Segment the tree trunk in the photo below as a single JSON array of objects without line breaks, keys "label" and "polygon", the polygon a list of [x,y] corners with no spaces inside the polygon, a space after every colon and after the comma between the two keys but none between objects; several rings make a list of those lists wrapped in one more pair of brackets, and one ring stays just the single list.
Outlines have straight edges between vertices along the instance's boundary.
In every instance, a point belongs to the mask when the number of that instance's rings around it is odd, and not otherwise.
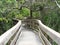
[{"label": "tree trunk", "polygon": [[32,18],[33,17],[32,14],[32,9],[30,7],[30,17]]}]

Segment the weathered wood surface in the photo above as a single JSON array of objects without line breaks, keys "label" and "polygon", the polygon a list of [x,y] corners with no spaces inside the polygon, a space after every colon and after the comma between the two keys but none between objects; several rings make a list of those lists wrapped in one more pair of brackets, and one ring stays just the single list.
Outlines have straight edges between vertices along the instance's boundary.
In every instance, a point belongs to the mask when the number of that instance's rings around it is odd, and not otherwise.
[{"label": "weathered wood surface", "polygon": [[21,21],[18,21],[18,23],[10,29],[0,36],[0,45],[6,45],[6,44],[13,35],[14,35],[21,25]]},{"label": "weathered wood surface", "polygon": [[[17,44],[16,45],[43,45],[41,39],[38,38],[38,36],[32,31],[28,29],[23,28],[21,29],[22,31],[19,30],[20,27],[21,25],[21,21],[18,22],[16,25],[0,36],[0,45],[6,45],[6,43],[10,40],[11,37],[16,33],[16,35],[15,38],[11,41],[11,45]],[[47,40],[47,38],[44,36],[44,34],[43,34],[44,31],[52,40],[55,41],[57,44],[60,45],[60,33],[57,32],[50,28],[44,25],[40,20],[35,20],[35,19],[34,20],[30,20],[30,19],[29,20],[26,20],[27,22],[26,23],[31,25],[36,25],[37,24],[38,27],[41,29],[39,30],[40,31],[39,34],[40,34],[40,38],[44,39],[43,41],[45,40],[45,41],[47,45],[51,45],[50,42]],[[20,32],[22,32],[20,36]],[[41,31],[43,31],[42,33]],[[17,30],[18,30],[18,33]],[[36,23],[34,24],[34,23]],[[37,23],[39,23],[37,24]],[[38,25],[39,24],[39,26]],[[18,38],[18,40],[17,39]],[[30,20],[30,21],[29,20]],[[31,24],[30,23],[31,23]],[[32,27],[33,27],[33,26]],[[16,32],[17,32],[17,33]],[[17,42],[16,42],[17,41]]]},{"label": "weathered wood surface", "polygon": [[39,20],[37,20],[41,29],[54,41],[59,45],[60,45],[60,33],[57,32],[50,28],[46,26]]},{"label": "weathered wood surface", "polygon": [[48,40],[43,33],[39,27],[39,31],[40,37],[45,41],[43,41],[45,45],[52,45]]},{"label": "weathered wood surface", "polygon": [[22,25],[14,38],[11,42],[10,45],[15,45],[17,41],[19,38],[19,36],[21,32],[21,29]]},{"label": "weathered wood surface", "polygon": [[17,39],[16,45],[42,45],[42,43],[38,36],[30,29],[28,29],[22,28],[22,30],[18,40]]}]

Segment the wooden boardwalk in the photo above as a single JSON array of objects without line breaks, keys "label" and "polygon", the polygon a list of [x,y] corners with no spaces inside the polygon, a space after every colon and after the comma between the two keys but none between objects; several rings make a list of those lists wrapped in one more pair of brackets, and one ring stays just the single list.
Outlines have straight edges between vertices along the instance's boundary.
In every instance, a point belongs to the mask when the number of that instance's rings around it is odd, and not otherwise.
[{"label": "wooden boardwalk", "polygon": [[[22,24],[22,21],[20,19],[19,22],[14,26],[3,34],[0,36],[0,45],[5,45],[8,44],[8,45],[52,45],[51,41],[55,41],[57,44],[60,45],[60,33],[59,33],[55,31],[54,30],[43,24],[40,20],[33,20],[31,21],[29,20],[29,21],[27,21],[27,23],[24,22],[24,24]],[[29,28],[31,28],[31,27],[33,28],[36,29],[36,28],[33,27],[36,26],[37,23],[36,22],[38,22],[39,25],[37,25],[38,28],[38,32],[34,32],[33,29],[28,29],[28,27],[26,26],[26,24],[28,24],[28,26],[30,25],[30,27]],[[50,40],[48,40],[48,37],[46,37],[46,35],[50,37],[51,41]],[[31,25],[34,24],[34,26]],[[37,21],[35,22],[35,21]],[[32,22],[32,23],[31,22]],[[25,26],[24,25],[25,25]]]},{"label": "wooden boardwalk", "polygon": [[39,38],[37,34],[36,34],[30,29],[28,29],[22,28],[22,31],[20,35],[18,41],[17,39],[16,45],[42,45],[42,43]]}]

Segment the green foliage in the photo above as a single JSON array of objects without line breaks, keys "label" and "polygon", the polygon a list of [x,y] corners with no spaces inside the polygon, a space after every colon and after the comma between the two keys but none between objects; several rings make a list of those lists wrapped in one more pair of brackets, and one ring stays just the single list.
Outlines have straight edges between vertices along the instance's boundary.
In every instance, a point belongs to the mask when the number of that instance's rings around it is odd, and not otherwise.
[{"label": "green foliage", "polygon": [[13,21],[12,20],[13,18],[20,19],[25,19],[23,18],[29,16],[30,11],[29,13],[30,10],[26,8],[21,9],[23,10],[16,9],[12,9],[15,8],[20,7],[17,5],[24,3],[24,0],[21,0],[17,2],[16,0],[0,0],[0,35],[6,31],[14,25]]},{"label": "green foliage", "polygon": [[[60,20],[59,20],[60,19],[60,16],[59,15],[60,15],[60,13],[57,13],[58,9],[57,7],[56,10],[55,9],[52,10],[47,12],[47,14],[46,15],[43,14],[42,16],[43,18],[42,18],[42,21],[46,25],[58,32],[60,32],[59,28],[60,29],[59,23],[60,24]],[[57,11],[56,11],[57,10]]]},{"label": "green foliage", "polygon": [[30,10],[26,8],[24,8],[19,12],[25,17],[29,16]]},{"label": "green foliage", "polygon": [[[25,0],[0,0],[0,36],[2,34],[14,25],[14,22],[12,20],[13,18],[20,19],[24,19],[24,17],[29,17],[30,15],[30,10],[32,10],[32,14],[34,19],[40,19],[44,24],[58,32],[60,32],[60,9],[59,9],[54,1],[55,0],[38,0],[32,1],[34,0],[30,1],[32,0],[27,0],[27,4]],[[60,5],[60,1],[58,0],[57,1]],[[55,41],[53,45],[56,45]],[[19,8],[22,6],[22,9]],[[15,8],[15,9],[14,10],[14,8]]]},{"label": "green foliage", "polygon": [[[55,2],[50,0],[46,0],[46,1],[44,0],[44,2],[42,0],[38,0],[34,2],[32,1],[32,3],[29,3],[29,1],[27,3],[25,3],[25,0],[18,0],[17,2],[16,0],[0,0],[0,34],[4,33],[3,33],[14,25],[12,20],[13,18],[16,18],[16,19],[24,19],[24,17],[29,17],[30,16],[30,8],[31,8],[33,15],[33,17],[34,19],[40,19],[44,24],[57,31],[57,32],[60,32],[60,9],[57,6]],[[19,9],[22,6],[22,9],[21,10]],[[16,8],[16,9],[13,9],[13,8]],[[24,5],[22,5],[23,3]],[[25,7],[25,6],[27,6]],[[28,7],[26,8],[26,7]],[[46,7],[48,7],[46,8]],[[40,1],[40,2],[39,1]],[[58,3],[59,3],[59,2]]]},{"label": "green foliage", "polygon": [[40,15],[38,11],[37,12],[33,12],[33,18],[35,19],[39,19],[40,17]]},{"label": "green foliage", "polygon": [[1,18],[0,19],[0,35],[13,26],[13,21],[11,19]]},{"label": "green foliage", "polygon": [[20,14],[15,16],[17,17],[15,18],[19,19],[23,19],[25,17],[21,15],[23,14]]}]

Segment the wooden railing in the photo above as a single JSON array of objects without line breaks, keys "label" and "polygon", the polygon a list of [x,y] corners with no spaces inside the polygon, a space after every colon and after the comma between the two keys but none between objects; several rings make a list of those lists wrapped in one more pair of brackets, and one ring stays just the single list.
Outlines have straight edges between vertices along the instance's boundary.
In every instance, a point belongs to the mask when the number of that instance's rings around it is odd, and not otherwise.
[{"label": "wooden railing", "polygon": [[[34,29],[34,30],[38,27],[37,31],[39,32],[39,37],[43,40],[41,40],[43,44],[44,45],[52,45],[51,41],[57,42],[55,43],[59,45],[60,45],[60,33],[59,33],[45,25],[39,20],[33,19],[31,20],[29,19],[24,22],[28,23],[25,25],[30,25],[30,28]],[[49,39],[50,37],[50,41]]]},{"label": "wooden railing", "polygon": [[57,32],[50,28],[46,26],[39,20],[38,21],[40,29],[44,32],[54,41],[59,45],[60,45],[60,33]]},{"label": "wooden railing", "polygon": [[[36,31],[39,36],[41,40],[43,45],[52,45],[52,43],[50,42],[51,41],[55,41],[58,45],[60,45],[60,33],[57,32],[47,26],[44,25],[40,20],[34,19],[26,19],[28,20],[23,20],[22,23],[24,23],[24,24],[28,26],[26,27],[29,27],[33,29],[33,31]],[[5,44],[11,45],[15,45],[16,42],[19,36],[21,31],[21,21],[19,21],[16,25],[3,34],[0,36],[0,45],[7,45]],[[49,40],[50,39],[52,40],[49,41]]]},{"label": "wooden railing", "polygon": [[[0,36],[0,45],[13,45],[16,41],[16,40],[18,37],[20,30],[21,25],[21,21],[19,20],[17,24],[10,29]],[[12,44],[12,42],[13,42],[13,43]]]}]

